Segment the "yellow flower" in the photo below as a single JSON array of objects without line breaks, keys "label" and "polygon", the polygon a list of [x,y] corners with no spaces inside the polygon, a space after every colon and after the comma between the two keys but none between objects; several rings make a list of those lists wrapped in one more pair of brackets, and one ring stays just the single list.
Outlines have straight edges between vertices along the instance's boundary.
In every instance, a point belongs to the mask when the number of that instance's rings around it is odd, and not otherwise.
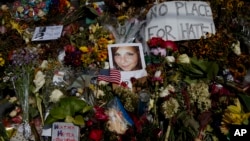
[{"label": "yellow flower", "polygon": [[12,27],[12,29],[13,29],[17,30],[19,34],[22,34],[24,31],[20,26],[19,24],[12,20],[11,19],[10,23]]},{"label": "yellow flower", "polygon": [[118,17],[118,21],[122,21],[128,19],[129,17],[125,15],[120,16]]},{"label": "yellow flower", "polygon": [[5,62],[5,61],[1,56],[0,58],[0,66],[4,66]]},{"label": "yellow flower", "polygon": [[89,52],[89,49],[85,46],[81,46],[80,49],[83,53],[85,53]]},{"label": "yellow flower", "polygon": [[104,62],[107,58],[107,54],[109,54],[105,51],[101,51],[97,54],[98,58],[98,61]]},{"label": "yellow flower", "polygon": [[98,25],[100,24],[98,23],[95,25],[93,24],[89,26],[89,29],[90,33],[94,33],[99,29],[102,27]]},{"label": "yellow flower", "polygon": [[107,48],[108,40],[105,38],[100,38],[98,41],[98,45],[100,48],[101,49],[106,49]]}]

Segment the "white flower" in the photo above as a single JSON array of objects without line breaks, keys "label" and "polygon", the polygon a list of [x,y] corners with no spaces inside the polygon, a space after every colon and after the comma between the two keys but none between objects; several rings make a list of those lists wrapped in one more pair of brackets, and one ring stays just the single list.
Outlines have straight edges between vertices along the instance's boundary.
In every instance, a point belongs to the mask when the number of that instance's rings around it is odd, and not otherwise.
[{"label": "white flower", "polygon": [[167,87],[167,89],[171,92],[175,92],[175,87],[169,84]]},{"label": "white flower", "polygon": [[158,95],[161,97],[165,97],[169,95],[170,93],[168,88],[167,87]]},{"label": "white flower", "polygon": [[9,115],[11,117],[15,117],[17,115],[17,111],[15,110],[14,110],[10,112]]},{"label": "white flower", "polygon": [[176,62],[175,61],[175,57],[173,56],[166,56],[165,58],[169,66],[172,67],[172,63]]},{"label": "white flower", "polygon": [[42,64],[40,66],[41,69],[44,69],[48,68],[48,61],[47,60],[43,60]]},{"label": "white flower", "polygon": [[39,10],[37,15],[39,16],[37,17],[42,17],[46,15],[46,14],[43,10]]},{"label": "white flower", "polygon": [[175,57],[173,56],[166,56],[165,59],[166,59],[168,63],[172,63],[175,62]]},{"label": "white flower", "polygon": [[149,101],[148,108],[149,112],[154,106],[154,99],[150,99]]},{"label": "white flower", "polygon": [[38,71],[35,76],[35,79],[33,81],[35,85],[35,89],[33,91],[34,93],[38,92],[41,87],[45,84],[45,76],[42,71]]},{"label": "white flower", "polygon": [[237,43],[233,43],[232,45],[232,49],[235,54],[237,55],[241,55],[241,53],[240,42],[238,40]]},{"label": "white flower", "polygon": [[9,102],[12,103],[16,102],[17,101],[17,97],[10,97]]},{"label": "white flower", "polygon": [[110,83],[105,81],[104,81],[100,81],[99,80],[98,85],[106,85]]},{"label": "white flower", "polygon": [[103,91],[99,89],[94,91],[94,96],[98,99],[103,96],[104,96],[104,91]]},{"label": "white flower", "polygon": [[23,13],[24,9],[22,6],[18,6],[17,9],[17,10],[19,13]]},{"label": "white flower", "polygon": [[178,56],[177,61],[180,63],[185,63],[189,64],[190,63],[190,59],[188,55],[186,54],[182,54]]},{"label": "white flower", "polygon": [[62,98],[64,96],[62,92],[58,89],[54,89],[56,90],[53,90],[50,96],[50,102],[51,102],[55,103],[59,101],[61,97]]},{"label": "white flower", "polygon": [[109,69],[109,62],[105,62],[104,65],[104,69]]},{"label": "white flower", "polygon": [[8,6],[4,4],[4,5],[1,6],[1,10],[6,11],[10,8]]},{"label": "white flower", "polygon": [[155,72],[154,77],[160,77],[161,75],[161,70],[159,70]]}]

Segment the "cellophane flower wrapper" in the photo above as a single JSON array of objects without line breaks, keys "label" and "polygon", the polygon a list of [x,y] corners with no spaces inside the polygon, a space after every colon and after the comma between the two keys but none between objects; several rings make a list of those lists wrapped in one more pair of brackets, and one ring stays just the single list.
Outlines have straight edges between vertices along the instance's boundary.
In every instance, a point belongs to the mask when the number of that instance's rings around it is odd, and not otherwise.
[{"label": "cellophane flower wrapper", "polygon": [[13,88],[19,100],[22,110],[22,117],[23,123],[22,122],[24,138],[28,139],[31,135],[31,128],[29,124],[29,99],[31,91],[32,81],[32,80],[34,73],[34,67],[38,58],[38,56],[36,48],[32,48],[26,47],[26,48],[13,51],[11,58],[12,64],[13,70],[14,68],[16,74],[12,77],[12,80]]},{"label": "cellophane flower wrapper", "polygon": [[118,26],[116,27],[110,24],[105,25],[107,29],[109,29],[113,35],[115,39],[115,43],[132,43],[137,41],[138,42],[137,40],[139,40],[141,41],[142,36],[141,31],[145,22],[144,21],[140,21],[136,18],[132,18],[128,20],[123,24],[118,23]]},{"label": "cellophane flower wrapper", "polygon": [[133,126],[134,124],[133,120],[130,117],[126,111],[118,97],[114,97],[114,99],[113,99],[107,104],[107,108],[106,113],[109,117],[109,121],[107,122],[108,128],[111,132],[116,132],[118,134],[124,134],[128,128],[128,126]]}]

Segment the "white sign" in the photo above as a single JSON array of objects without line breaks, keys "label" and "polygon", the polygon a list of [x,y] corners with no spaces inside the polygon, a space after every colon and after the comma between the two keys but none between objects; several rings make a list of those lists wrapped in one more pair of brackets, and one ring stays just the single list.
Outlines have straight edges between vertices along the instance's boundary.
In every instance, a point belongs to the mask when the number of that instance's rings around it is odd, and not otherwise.
[{"label": "white sign", "polygon": [[172,1],[170,2],[165,2],[155,5],[151,8],[147,14],[147,25],[145,31],[145,35],[146,41],[153,37],[161,37],[165,40],[169,40],[176,41],[183,40],[198,39],[203,36],[207,33],[215,33],[215,26],[213,20],[212,12],[211,8],[207,2],[195,1]]},{"label": "white sign", "polygon": [[80,137],[79,134],[80,130],[79,132],[79,127],[72,124],[72,123],[56,122],[54,124],[53,122],[52,129],[52,141],[79,141]]},{"label": "white sign", "polygon": [[62,32],[63,28],[63,26],[61,25],[57,26],[46,26],[36,27],[32,38],[32,41],[40,41],[51,40],[55,40],[61,37]]}]

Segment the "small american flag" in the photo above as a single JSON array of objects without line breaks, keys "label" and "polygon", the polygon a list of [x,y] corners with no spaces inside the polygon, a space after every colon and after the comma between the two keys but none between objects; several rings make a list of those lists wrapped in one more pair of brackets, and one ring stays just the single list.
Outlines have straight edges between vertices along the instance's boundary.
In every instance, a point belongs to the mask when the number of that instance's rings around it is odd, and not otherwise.
[{"label": "small american flag", "polygon": [[100,70],[98,77],[98,81],[104,81],[113,83],[120,84],[121,76],[120,71],[116,69],[104,69]]}]

